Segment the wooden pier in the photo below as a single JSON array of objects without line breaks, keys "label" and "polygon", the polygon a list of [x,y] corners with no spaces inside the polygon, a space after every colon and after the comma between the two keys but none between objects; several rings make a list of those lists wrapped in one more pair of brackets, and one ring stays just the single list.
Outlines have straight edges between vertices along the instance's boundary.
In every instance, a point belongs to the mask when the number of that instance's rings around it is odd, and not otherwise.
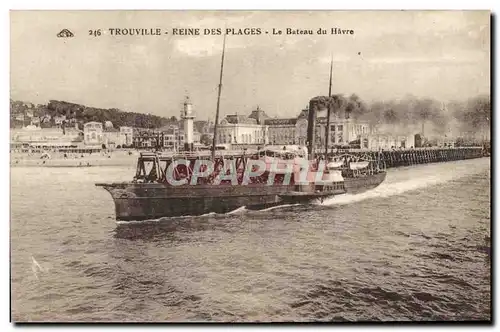
[{"label": "wooden pier", "polygon": [[414,149],[392,150],[371,151],[367,150],[356,150],[329,152],[328,157],[348,153],[362,158],[375,159],[379,156],[385,163],[387,168],[406,166],[421,164],[453,161],[485,157],[487,154],[483,147],[462,147],[458,148],[422,148]]}]

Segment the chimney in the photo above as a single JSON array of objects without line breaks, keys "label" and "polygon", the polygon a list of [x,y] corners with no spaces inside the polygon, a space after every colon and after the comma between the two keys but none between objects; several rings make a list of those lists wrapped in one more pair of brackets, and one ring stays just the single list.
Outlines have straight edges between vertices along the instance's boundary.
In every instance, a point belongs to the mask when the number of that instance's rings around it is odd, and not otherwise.
[{"label": "chimney", "polygon": [[309,160],[313,160],[314,158],[315,139],[316,119],[316,102],[312,100],[309,103],[308,121],[307,136],[307,137]]}]

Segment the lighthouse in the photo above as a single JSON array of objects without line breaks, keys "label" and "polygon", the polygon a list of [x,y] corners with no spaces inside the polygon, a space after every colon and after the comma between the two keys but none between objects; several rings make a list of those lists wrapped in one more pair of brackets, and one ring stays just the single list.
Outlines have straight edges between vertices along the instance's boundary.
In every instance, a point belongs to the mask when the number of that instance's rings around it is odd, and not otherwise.
[{"label": "lighthouse", "polygon": [[193,151],[193,136],[194,138],[193,129],[193,122],[195,117],[193,113],[193,107],[188,96],[187,96],[183,106],[181,117],[183,121],[184,131],[184,151]]}]

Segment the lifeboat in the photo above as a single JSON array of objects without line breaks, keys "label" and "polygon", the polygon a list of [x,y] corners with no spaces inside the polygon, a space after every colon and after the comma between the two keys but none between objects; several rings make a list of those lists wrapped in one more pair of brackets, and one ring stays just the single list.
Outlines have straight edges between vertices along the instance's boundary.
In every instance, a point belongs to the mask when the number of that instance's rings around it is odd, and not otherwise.
[{"label": "lifeboat", "polygon": [[344,161],[332,161],[328,163],[326,167],[329,169],[334,169],[342,167],[344,163]]},{"label": "lifeboat", "polygon": [[349,166],[351,170],[358,170],[363,169],[367,167],[368,167],[369,163],[368,161],[365,161],[361,162],[351,162]]}]

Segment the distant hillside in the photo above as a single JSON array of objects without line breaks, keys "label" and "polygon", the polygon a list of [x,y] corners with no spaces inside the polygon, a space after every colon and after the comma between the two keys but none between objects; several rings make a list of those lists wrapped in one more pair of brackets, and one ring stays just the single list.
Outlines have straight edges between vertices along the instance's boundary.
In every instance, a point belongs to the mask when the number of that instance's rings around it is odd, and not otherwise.
[{"label": "distant hillside", "polygon": [[69,122],[82,124],[91,121],[95,121],[100,122],[111,121],[116,129],[121,126],[128,126],[142,128],[158,128],[166,125],[177,124],[178,120],[175,117],[167,118],[154,115],[132,112],[125,112],[118,109],[105,109],[90,107],[83,105],[66,102],[64,101],[50,100],[47,105],[40,104],[36,105],[28,102],[10,100],[11,123],[11,127],[17,127],[30,124],[32,117],[39,118],[42,127],[50,127],[55,126],[55,117],[60,116],[65,116],[68,123]]}]

